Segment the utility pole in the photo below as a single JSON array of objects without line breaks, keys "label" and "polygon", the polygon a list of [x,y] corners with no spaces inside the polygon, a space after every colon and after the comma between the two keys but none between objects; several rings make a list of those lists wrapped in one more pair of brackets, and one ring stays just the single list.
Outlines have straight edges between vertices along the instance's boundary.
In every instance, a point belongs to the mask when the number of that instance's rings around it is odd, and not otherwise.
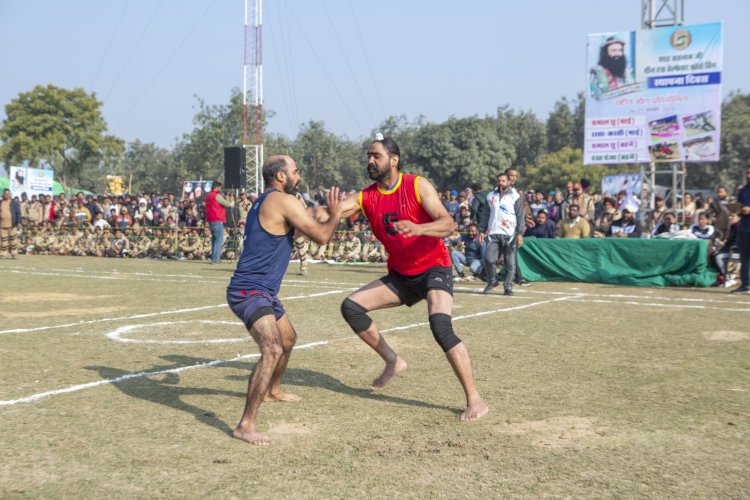
[{"label": "utility pole", "polygon": [[[247,192],[260,194],[264,188],[261,170],[264,159],[264,135],[262,57],[262,0],[244,0],[244,50],[243,73],[243,127],[242,146],[246,152]],[[253,98],[253,109],[248,114],[248,91]],[[252,127],[252,134],[248,138],[248,119]]]}]

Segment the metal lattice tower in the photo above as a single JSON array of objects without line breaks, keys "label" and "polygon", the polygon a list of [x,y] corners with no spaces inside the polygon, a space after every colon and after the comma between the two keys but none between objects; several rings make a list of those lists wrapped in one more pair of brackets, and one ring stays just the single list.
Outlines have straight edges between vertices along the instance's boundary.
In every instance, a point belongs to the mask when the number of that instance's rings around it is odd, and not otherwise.
[{"label": "metal lattice tower", "polygon": [[[244,37],[243,92],[243,130],[242,145],[246,151],[247,192],[260,194],[264,188],[261,170],[264,159],[263,132],[264,125],[263,108],[262,51],[262,0],[245,0]],[[253,99],[252,108],[248,111],[248,92]],[[248,121],[251,125],[250,136],[248,138]]]},{"label": "metal lattice tower", "polygon": [[[657,169],[657,163],[653,161],[641,167],[641,178],[643,189],[641,196],[641,207],[648,207],[648,213],[652,212],[655,206],[656,186],[656,174],[671,174],[671,186],[670,197],[672,210],[676,212],[679,220],[683,219],[683,210],[678,209],[678,200],[682,200],[685,192],[686,168],[685,162],[677,163],[671,163],[669,169]],[[641,7],[642,29],[652,29],[684,25],[684,0],[641,0]],[[642,224],[646,219],[642,217]]]},{"label": "metal lattice tower", "polygon": [[682,25],[684,20],[684,0],[642,0],[642,29],[649,29],[679,25]]}]

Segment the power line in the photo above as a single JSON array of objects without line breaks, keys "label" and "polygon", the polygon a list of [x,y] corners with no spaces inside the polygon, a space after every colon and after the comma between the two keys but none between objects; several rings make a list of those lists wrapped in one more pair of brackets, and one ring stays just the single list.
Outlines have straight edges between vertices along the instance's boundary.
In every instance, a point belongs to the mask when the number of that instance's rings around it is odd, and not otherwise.
[{"label": "power line", "polygon": [[387,116],[379,88],[371,65],[369,56],[360,31],[356,18],[355,13],[350,0],[348,2],[354,24],[356,33],[357,33],[362,49],[365,55],[365,58],[368,68],[376,93],[377,98],[382,112],[383,119],[385,119]]},{"label": "power line", "polygon": [[329,12],[327,8],[325,0],[321,0],[322,5],[330,26],[339,46],[341,52],[354,82],[356,88],[365,106],[373,126],[377,125],[373,114],[369,107],[367,99],[362,91],[353,69],[347,56],[335,25],[333,22]]},{"label": "power line", "polygon": [[293,11],[290,11],[292,19],[295,21],[303,37],[310,48],[319,65],[328,79],[331,86],[334,90],[361,135],[365,135],[365,134],[356,117],[336,85],[335,81],[331,76],[322,60],[316,52],[314,47],[307,36],[301,24],[295,15]]},{"label": "power line", "polygon": [[103,57],[97,70],[94,77],[91,87],[92,91],[95,87],[97,81],[102,68],[109,55],[113,42],[117,35],[126,11],[128,6],[129,0],[126,0],[123,8],[118,19],[116,26],[114,31],[113,31]]},{"label": "power line", "polygon": [[190,37],[195,29],[206,14],[217,0],[212,0],[208,6],[201,14],[192,26],[186,35],[171,54],[164,64],[151,81],[146,87],[113,129],[118,129],[127,117],[131,111],[135,108],[157,80],[172,60],[177,54],[185,43]]},{"label": "power line", "polygon": [[164,0],[161,0],[152,14],[141,33],[137,41],[119,72],[113,83],[105,96],[104,101],[108,100],[117,84],[128,66],[139,46],[154,19]]}]

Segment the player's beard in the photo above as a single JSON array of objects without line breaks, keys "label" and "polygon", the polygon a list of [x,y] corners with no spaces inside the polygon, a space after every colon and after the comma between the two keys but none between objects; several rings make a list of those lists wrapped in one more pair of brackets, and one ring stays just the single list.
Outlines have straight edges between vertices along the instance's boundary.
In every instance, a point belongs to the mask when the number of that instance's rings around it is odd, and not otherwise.
[{"label": "player's beard", "polygon": [[386,178],[389,173],[389,168],[382,171],[378,170],[377,164],[372,163],[368,163],[367,170],[369,178],[374,181],[379,182]]},{"label": "player's beard", "polygon": [[626,66],[626,62],[625,58],[621,56],[617,56],[611,57],[605,54],[601,62],[601,65],[612,73],[612,75],[618,78],[624,78]]},{"label": "player's beard", "polygon": [[283,187],[283,189],[286,194],[295,195],[297,192],[299,184],[301,181],[301,179],[296,182],[296,183],[291,179],[287,179]]}]

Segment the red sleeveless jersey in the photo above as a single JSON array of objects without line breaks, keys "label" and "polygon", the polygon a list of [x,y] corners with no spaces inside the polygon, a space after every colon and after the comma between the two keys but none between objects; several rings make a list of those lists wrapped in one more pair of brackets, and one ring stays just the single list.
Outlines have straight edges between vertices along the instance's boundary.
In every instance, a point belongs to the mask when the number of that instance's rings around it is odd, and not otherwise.
[{"label": "red sleeveless jersey", "polygon": [[434,220],[422,206],[417,184],[419,176],[408,174],[400,174],[396,184],[390,191],[380,189],[376,182],[359,193],[359,202],[362,211],[369,221],[373,233],[384,246],[388,254],[388,270],[397,272],[406,276],[416,276],[435,266],[450,267],[452,263],[448,252],[441,238],[424,236],[406,237],[397,233],[392,223],[399,220],[409,220],[418,224],[430,223]]}]

